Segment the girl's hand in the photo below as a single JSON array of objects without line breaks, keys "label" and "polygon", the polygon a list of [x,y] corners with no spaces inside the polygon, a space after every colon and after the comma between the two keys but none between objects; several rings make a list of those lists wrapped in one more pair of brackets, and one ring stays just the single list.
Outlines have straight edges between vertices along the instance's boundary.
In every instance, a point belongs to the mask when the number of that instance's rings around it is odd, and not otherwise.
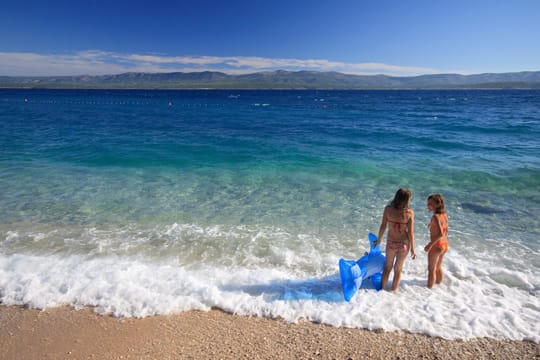
[{"label": "girl's hand", "polygon": [[425,246],[424,250],[425,252],[429,252],[431,248],[430,244],[429,244]]},{"label": "girl's hand", "polygon": [[416,259],[416,253],[414,249],[411,249],[411,257],[413,260]]}]

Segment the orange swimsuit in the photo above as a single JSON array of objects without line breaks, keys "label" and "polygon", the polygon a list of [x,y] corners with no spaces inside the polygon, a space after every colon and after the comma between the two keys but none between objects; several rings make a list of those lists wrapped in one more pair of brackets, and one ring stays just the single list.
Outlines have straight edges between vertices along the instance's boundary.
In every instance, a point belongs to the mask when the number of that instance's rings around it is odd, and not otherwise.
[{"label": "orange swimsuit", "polygon": [[449,247],[448,245],[448,241],[446,240],[439,240],[431,246],[433,247],[431,248],[438,248],[444,251],[447,251]]},{"label": "orange swimsuit", "polygon": [[[447,251],[449,247],[446,237],[448,233],[448,227],[447,225],[444,227],[442,227],[442,233],[441,235],[445,236],[445,239],[443,239],[439,240],[432,245],[431,249],[436,248],[437,248],[443,251]],[[430,229],[432,225],[435,217],[431,219],[430,225]]]}]

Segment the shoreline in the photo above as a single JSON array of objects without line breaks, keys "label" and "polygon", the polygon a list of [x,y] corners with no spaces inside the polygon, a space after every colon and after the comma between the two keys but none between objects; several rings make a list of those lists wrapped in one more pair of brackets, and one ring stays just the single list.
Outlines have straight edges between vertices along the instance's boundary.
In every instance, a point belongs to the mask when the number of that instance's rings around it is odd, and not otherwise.
[{"label": "shoreline", "polygon": [[411,333],[375,331],[351,328],[340,328],[309,322],[290,323],[277,319],[232,315],[219,310],[185,312],[167,316],[162,315],[143,318],[118,318],[108,315],[98,315],[91,307],[78,310],[66,306],[44,310],[27,309],[23,307],[0,305],[0,347],[3,359],[126,359],[190,359],[209,358],[232,359],[244,358],[255,359],[331,359],[388,358],[411,359],[540,359],[540,345],[533,342],[482,338],[470,340],[448,340]]}]

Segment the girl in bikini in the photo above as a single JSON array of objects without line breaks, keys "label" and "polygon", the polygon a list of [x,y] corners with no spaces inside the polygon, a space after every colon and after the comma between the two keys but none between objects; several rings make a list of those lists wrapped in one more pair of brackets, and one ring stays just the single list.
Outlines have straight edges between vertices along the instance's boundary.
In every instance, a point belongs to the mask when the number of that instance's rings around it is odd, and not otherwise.
[{"label": "girl in bikini", "polygon": [[410,249],[412,259],[416,258],[414,246],[414,212],[409,207],[412,194],[410,190],[402,188],[397,191],[393,200],[384,210],[378,236],[378,240],[373,244],[376,245],[380,243],[386,229],[388,226],[388,231],[386,247],[386,262],[382,276],[382,289],[386,289],[390,273],[393,268],[394,274],[392,285],[392,291],[397,290],[400,282],[403,265],[407,255]]},{"label": "girl in bikini", "polygon": [[445,208],[443,195],[438,194],[433,194],[428,197],[427,202],[427,210],[434,213],[429,224],[430,234],[430,242],[426,245],[424,249],[428,254],[428,274],[427,287],[431,289],[433,285],[442,283],[443,277],[443,273],[442,264],[444,256],[448,250],[448,242],[447,238],[448,230],[448,217]]}]

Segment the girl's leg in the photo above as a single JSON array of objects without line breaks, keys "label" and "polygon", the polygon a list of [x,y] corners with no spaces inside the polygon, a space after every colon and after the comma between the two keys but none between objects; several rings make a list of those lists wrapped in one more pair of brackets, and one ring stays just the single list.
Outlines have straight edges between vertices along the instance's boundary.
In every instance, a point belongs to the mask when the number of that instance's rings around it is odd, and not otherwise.
[{"label": "girl's leg", "polygon": [[385,266],[383,270],[382,277],[381,285],[383,290],[386,290],[387,283],[389,278],[390,270],[391,272],[394,263],[394,259],[396,255],[396,252],[388,247],[386,249],[386,261]]},{"label": "girl's leg", "polygon": [[428,275],[427,286],[428,288],[432,288],[435,282],[436,278],[437,263],[442,251],[440,248],[436,247],[432,247],[430,251],[428,253]]},{"label": "girl's leg", "polygon": [[392,291],[396,291],[398,288],[400,283],[403,265],[408,253],[407,249],[406,251],[401,251],[397,252],[397,258],[394,267],[394,274],[392,286]]},{"label": "girl's leg", "polygon": [[439,255],[435,269],[436,269],[435,278],[435,283],[437,284],[441,284],[443,280],[443,269],[442,265],[444,256],[446,252],[446,250]]}]

